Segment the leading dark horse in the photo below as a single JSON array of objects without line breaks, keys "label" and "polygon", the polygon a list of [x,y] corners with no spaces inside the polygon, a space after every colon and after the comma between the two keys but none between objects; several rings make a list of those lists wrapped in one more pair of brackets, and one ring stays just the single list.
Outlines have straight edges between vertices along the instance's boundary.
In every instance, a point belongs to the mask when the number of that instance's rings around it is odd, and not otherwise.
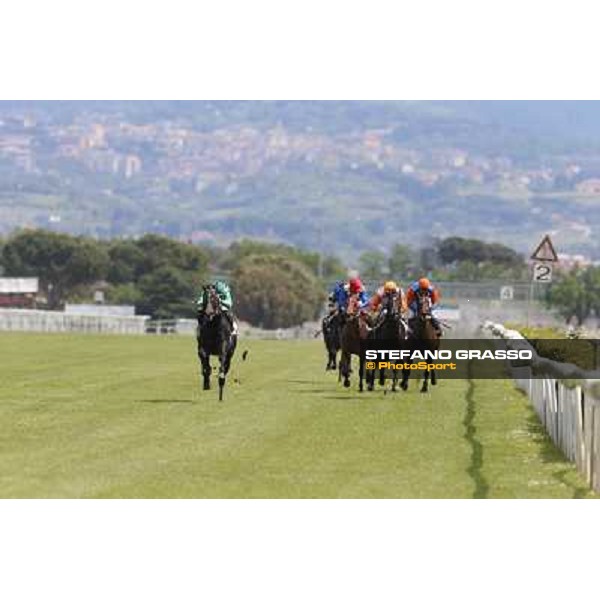
[{"label": "leading dark horse", "polygon": [[211,373],[210,356],[219,356],[219,400],[222,401],[225,382],[237,344],[237,336],[233,331],[233,317],[222,308],[220,299],[214,287],[210,284],[203,289],[203,303],[198,313],[197,344],[198,356],[202,364],[203,387],[204,391],[210,389],[210,377]]},{"label": "leading dark horse", "polygon": [[[387,294],[383,298],[380,315],[369,334],[369,339],[391,342],[395,348],[402,349],[406,346],[406,327],[402,317],[399,302],[399,296]],[[369,370],[367,374],[367,386],[369,391],[373,391],[375,378],[375,370]],[[398,370],[392,370],[392,386],[391,391],[395,393],[398,376]],[[379,385],[385,384],[385,370],[381,369],[379,373]]]},{"label": "leading dark horse", "polygon": [[[418,308],[418,314],[410,320],[409,325],[411,330],[408,338],[408,347],[411,352],[417,350],[423,353],[425,350],[436,351],[440,348],[440,340],[436,330],[432,322],[431,307],[431,301],[428,296],[424,296],[419,299]],[[436,386],[436,371],[425,370],[423,376],[423,380],[420,392],[424,393],[428,391],[428,381],[431,372],[431,384]],[[408,386],[408,380],[410,376],[410,370],[404,370],[401,384],[401,388],[406,391]],[[430,360],[424,360],[429,364]]]}]

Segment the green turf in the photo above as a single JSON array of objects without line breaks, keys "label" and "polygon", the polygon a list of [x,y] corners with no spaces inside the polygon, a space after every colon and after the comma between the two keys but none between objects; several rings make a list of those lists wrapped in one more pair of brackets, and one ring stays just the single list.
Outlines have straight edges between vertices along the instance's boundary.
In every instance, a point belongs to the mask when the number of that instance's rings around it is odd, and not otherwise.
[{"label": "green turf", "polygon": [[509,382],[479,381],[444,381],[428,395],[421,395],[415,382],[409,392],[384,395],[381,390],[367,395],[340,387],[334,374],[324,372],[325,357],[322,342],[241,341],[241,348],[251,350],[246,364],[235,359],[224,402],[219,405],[216,390],[200,392],[194,340],[188,337],[141,337],[16,334],[0,334],[2,381],[0,388],[0,497],[197,497],[309,497],[326,498],[415,497],[454,498],[487,497],[569,497],[592,496],[582,479],[548,442],[525,399]]}]

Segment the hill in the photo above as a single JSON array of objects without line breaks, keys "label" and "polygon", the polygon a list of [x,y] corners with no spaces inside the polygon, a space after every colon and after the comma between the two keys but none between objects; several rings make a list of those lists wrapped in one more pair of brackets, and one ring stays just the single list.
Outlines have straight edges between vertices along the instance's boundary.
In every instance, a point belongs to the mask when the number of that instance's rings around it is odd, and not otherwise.
[{"label": "hill", "polygon": [[213,102],[4,102],[0,103],[0,206],[3,212],[0,234],[28,225],[104,237],[158,233],[220,245],[245,235],[355,256],[365,249],[387,248],[396,241],[425,245],[431,236],[462,235],[503,242],[526,252],[543,232],[552,231],[559,249],[600,257],[600,244],[589,224],[599,222],[600,144],[596,141],[600,126],[600,104],[595,102]]}]

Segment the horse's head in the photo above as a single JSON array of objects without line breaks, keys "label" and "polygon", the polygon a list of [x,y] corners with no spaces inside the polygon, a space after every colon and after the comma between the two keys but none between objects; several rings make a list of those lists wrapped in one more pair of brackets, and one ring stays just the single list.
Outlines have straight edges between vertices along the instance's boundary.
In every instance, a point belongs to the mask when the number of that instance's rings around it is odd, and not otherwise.
[{"label": "horse's head", "polygon": [[221,301],[214,286],[210,285],[205,287],[204,304],[204,311],[205,315],[209,318],[213,318],[221,313]]},{"label": "horse's head", "polygon": [[359,300],[357,295],[353,294],[349,298],[347,306],[346,313],[349,317],[356,316],[359,312]]},{"label": "horse's head", "polygon": [[383,311],[389,316],[397,316],[399,312],[399,297],[398,293],[389,292],[383,295],[381,306]]},{"label": "horse's head", "polygon": [[420,294],[419,309],[419,316],[424,319],[431,318],[431,299],[427,293]]}]

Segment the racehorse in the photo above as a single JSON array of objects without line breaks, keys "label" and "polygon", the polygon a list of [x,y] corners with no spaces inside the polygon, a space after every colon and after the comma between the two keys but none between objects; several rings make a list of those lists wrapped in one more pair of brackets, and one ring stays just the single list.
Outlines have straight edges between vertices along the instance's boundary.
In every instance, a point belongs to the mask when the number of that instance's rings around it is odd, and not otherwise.
[{"label": "racehorse", "polygon": [[237,342],[237,336],[233,331],[233,323],[232,316],[226,314],[221,305],[221,301],[213,285],[204,286],[203,295],[203,304],[198,314],[197,343],[198,356],[202,364],[203,390],[210,390],[210,376],[212,371],[210,363],[210,356],[218,356],[220,365],[218,378],[219,386],[219,401],[222,401],[226,377],[231,365],[231,361],[235,351]]},{"label": "racehorse", "polygon": [[323,337],[328,357],[328,361],[326,366],[326,370],[337,370],[337,354],[340,349],[341,316],[337,311],[335,314],[325,317],[322,322],[322,329]]},{"label": "racehorse", "polygon": [[[426,295],[422,295],[418,304],[419,307],[417,315],[411,319],[409,323],[410,331],[408,338],[408,349],[412,352],[416,350],[423,352],[426,350],[433,351],[438,351],[440,344],[440,340],[432,322],[431,307],[431,299]],[[422,386],[420,391],[424,393],[428,391],[428,386],[429,376],[431,372],[431,385],[436,385],[437,382],[435,369],[430,372],[427,368],[424,370]],[[410,376],[410,370],[404,369],[402,379],[401,388],[406,391],[408,387],[408,380]],[[429,365],[431,361],[427,359],[424,360]]]},{"label": "racehorse", "polygon": [[358,300],[359,299],[353,296],[349,300],[347,309],[342,321],[341,334],[340,332],[341,354],[339,365],[339,370],[340,378],[343,378],[343,383],[344,387],[350,387],[351,357],[356,354],[359,358],[359,391],[363,393],[363,382],[365,370],[365,361],[364,356],[361,351],[361,340],[366,338],[368,333],[366,323],[361,322],[363,318],[361,315]]},{"label": "racehorse", "polygon": [[[406,328],[401,313],[398,296],[386,294],[383,299],[380,315],[369,335],[369,339],[385,341],[393,343],[395,349],[402,349],[406,344]],[[369,391],[373,391],[375,378],[375,369],[367,371],[367,386]],[[395,392],[398,378],[398,372],[395,368],[392,372],[392,387],[390,391]],[[385,380],[385,369],[379,370],[379,384],[384,386]]]}]

